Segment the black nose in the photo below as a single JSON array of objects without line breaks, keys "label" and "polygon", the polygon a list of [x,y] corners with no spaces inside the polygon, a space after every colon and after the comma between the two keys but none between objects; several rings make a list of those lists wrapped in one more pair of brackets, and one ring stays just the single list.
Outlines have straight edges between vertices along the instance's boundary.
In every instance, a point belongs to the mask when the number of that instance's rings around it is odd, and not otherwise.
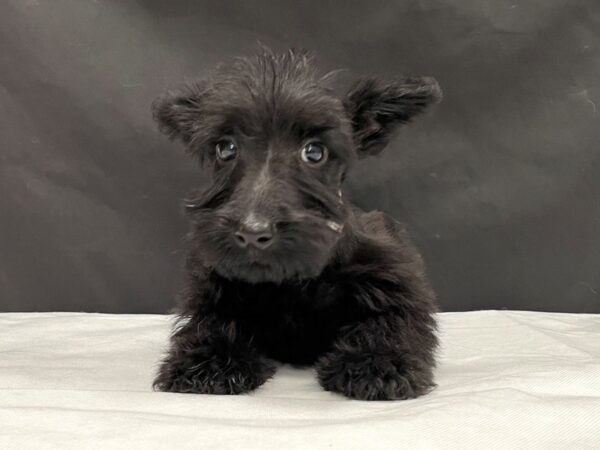
[{"label": "black nose", "polygon": [[235,234],[235,240],[238,246],[244,248],[250,245],[260,249],[266,249],[273,243],[274,237],[274,233],[272,227],[268,224],[261,224],[261,226],[242,226]]}]

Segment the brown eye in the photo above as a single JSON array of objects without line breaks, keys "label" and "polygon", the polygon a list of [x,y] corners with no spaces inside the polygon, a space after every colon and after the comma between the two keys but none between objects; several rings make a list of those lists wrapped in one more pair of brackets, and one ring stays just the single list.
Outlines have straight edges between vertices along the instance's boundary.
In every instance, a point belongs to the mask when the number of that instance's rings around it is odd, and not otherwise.
[{"label": "brown eye", "polygon": [[216,154],[219,159],[223,161],[229,161],[234,159],[237,155],[237,147],[233,141],[234,140],[224,138],[217,142],[215,146]]},{"label": "brown eye", "polygon": [[327,159],[327,148],[322,144],[317,142],[313,142],[308,144],[301,149],[300,156],[303,162],[313,165],[318,165],[324,163]]}]

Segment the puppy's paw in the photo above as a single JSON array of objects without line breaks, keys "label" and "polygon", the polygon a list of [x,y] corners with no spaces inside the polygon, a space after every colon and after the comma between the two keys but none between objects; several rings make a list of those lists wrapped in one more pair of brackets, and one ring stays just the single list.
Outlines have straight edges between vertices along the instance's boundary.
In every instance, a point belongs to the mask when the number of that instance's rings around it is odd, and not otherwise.
[{"label": "puppy's paw", "polygon": [[212,356],[208,358],[169,358],[163,364],[153,384],[155,390],[170,392],[231,395],[242,394],[253,390],[265,383],[275,372],[275,365],[270,361],[261,357],[255,358],[240,358]]},{"label": "puppy's paw", "polygon": [[316,367],[319,381],[325,390],[338,392],[348,397],[363,400],[398,400],[414,398],[427,393],[435,386],[432,380],[431,370],[417,370],[403,362],[401,357],[380,355],[362,355],[332,352],[322,357],[317,363]]}]

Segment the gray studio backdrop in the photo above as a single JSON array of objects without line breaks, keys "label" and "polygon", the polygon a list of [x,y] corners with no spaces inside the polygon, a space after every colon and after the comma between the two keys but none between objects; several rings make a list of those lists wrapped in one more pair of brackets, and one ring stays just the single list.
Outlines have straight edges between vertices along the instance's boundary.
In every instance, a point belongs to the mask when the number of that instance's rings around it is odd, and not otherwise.
[{"label": "gray studio backdrop", "polygon": [[383,209],[407,224],[426,258],[430,275],[444,310],[507,308],[600,313],[600,1],[573,0],[267,1],[4,0],[0,4],[0,311],[64,310],[118,312],[165,312],[180,281],[186,223],[180,211],[180,200],[187,190],[203,182],[203,175],[182,153],[155,130],[149,107],[156,94],[198,75],[226,57],[253,52],[257,40],[279,49],[291,46],[312,49],[325,69],[346,68],[340,83],[360,74],[377,73],[391,77],[404,73],[436,75],[445,91],[445,101],[434,111],[404,130],[383,156],[360,165],[348,190],[361,207]]}]

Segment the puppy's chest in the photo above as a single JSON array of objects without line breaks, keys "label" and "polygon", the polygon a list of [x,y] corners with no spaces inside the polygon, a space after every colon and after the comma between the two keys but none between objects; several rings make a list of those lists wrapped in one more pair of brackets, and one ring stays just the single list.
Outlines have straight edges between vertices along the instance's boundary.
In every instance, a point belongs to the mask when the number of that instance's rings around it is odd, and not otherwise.
[{"label": "puppy's chest", "polygon": [[221,313],[236,321],[243,331],[255,341],[270,357],[286,362],[297,364],[311,364],[317,357],[328,349],[341,327],[355,319],[358,313],[346,299],[334,289],[323,286],[294,287],[279,286],[260,289],[250,289],[229,300],[229,305],[222,304]]},{"label": "puppy's chest", "polygon": [[232,292],[225,292],[218,304],[219,313],[241,323],[254,323],[258,326],[268,326],[268,328],[275,328],[281,324],[286,324],[288,328],[295,328],[305,323],[328,320],[344,311],[342,296],[333,289],[323,286],[296,286],[256,285]]}]

